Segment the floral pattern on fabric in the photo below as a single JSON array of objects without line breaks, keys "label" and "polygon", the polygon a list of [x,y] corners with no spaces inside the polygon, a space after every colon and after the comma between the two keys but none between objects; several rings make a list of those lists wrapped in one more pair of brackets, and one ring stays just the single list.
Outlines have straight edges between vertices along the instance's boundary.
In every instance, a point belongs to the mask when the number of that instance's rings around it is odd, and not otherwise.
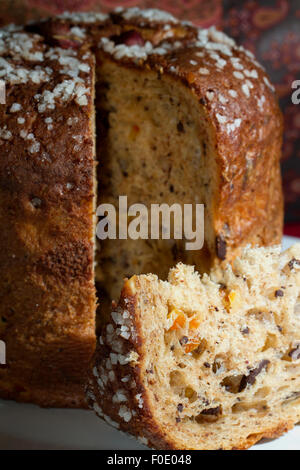
[{"label": "floral pattern on fabric", "polygon": [[[225,30],[239,42],[252,51],[265,67],[276,89],[284,115],[285,132],[284,136],[282,165],[286,212],[286,222],[300,222],[300,105],[293,104],[291,100],[292,90],[291,85],[294,80],[300,79],[300,2],[296,0],[258,1],[243,1],[225,0],[223,24]],[[300,236],[300,228],[297,235]]]}]

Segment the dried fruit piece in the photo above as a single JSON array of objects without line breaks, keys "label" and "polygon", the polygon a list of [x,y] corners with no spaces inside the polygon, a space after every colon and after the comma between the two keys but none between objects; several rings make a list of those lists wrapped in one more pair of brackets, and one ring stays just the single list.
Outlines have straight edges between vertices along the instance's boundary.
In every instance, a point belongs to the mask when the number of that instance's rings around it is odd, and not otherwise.
[{"label": "dried fruit piece", "polygon": [[197,348],[192,351],[193,357],[197,359],[202,355],[207,348],[207,341],[205,339],[201,339],[198,344]]},{"label": "dried fruit piece", "polygon": [[228,312],[231,310],[235,310],[240,307],[239,306],[241,303],[241,298],[238,292],[234,290],[227,291],[226,287],[221,286],[220,290],[220,294],[221,294],[223,298],[222,299],[224,307],[227,311]]},{"label": "dried fruit piece", "polygon": [[214,422],[218,420],[218,419],[222,414],[222,409],[221,405],[216,407],[205,409],[196,417],[196,421],[199,423],[206,422]]},{"label": "dried fruit piece", "polygon": [[241,333],[244,335],[248,335],[250,333],[250,329],[246,326],[241,329]]},{"label": "dried fruit piece", "polygon": [[218,407],[206,409],[201,412],[202,415],[215,415],[215,416],[220,414],[221,412],[221,406],[216,406]]},{"label": "dried fruit piece", "polygon": [[59,46],[63,49],[68,49],[72,48],[73,49],[77,49],[81,47],[82,45],[82,41],[74,38],[70,38],[63,36],[59,36],[57,35],[53,37],[59,42]]},{"label": "dried fruit piece", "polygon": [[199,327],[201,323],[201,320],[200,316],[198,316],[196,317],[191,320],[190,319],[189,325],[189,329],[191,330],[195,329]]},{"label": "dried fruit piece", "polygon": [[189,353],[196,350],[199,347],[200,341],[199,339],[191,339],[187,345],[184,348],[185,353]]},{"label": "dried fruit piece", "polygon": [[183,346],[183,345],[188,343],[188,338],[187,336],[183,336],[180,340],[181,341],[179,341],[182,346]]},{"label": "dried fruit piece", "polygon": [[195,402],[198,398],[198,396],[196,392],[193,388],[189,387],[186,387],[185,392],[185,397],[189,399],[190,403],[191,403]]},{"label": "dried fruit piece", "polygon": [[297,346],[290,351],[288,355],[289,355],[289,356],[292,360],[293,361],[300,359],[300,344],[297,345]]},{"label": "dried fruit piece", "polygon": [[226,391],[230,392],[231,393],[239,393],[241,381],[243,377],[243,375],[237,375],[235,376],[228,376],[223,379],[221,383],[222,386],[225,387]]},{"label": "dried fruit piece", "polygon": [[247,376],[245,375],[242,377],[239,388],[239,392],[242,392],[247,386],[248,385],[253,385],[255,382],[257,376],[263,369],[267,367],[270,362],[269,360],[262,360],[259,364],[257,368],[250,370],[249,374]]},{"label": "dried fruit piece", "polygon": [[284,294],[283,290],[279,289],[278,288],[275,292],[275,296],[276,298],[279,297],[283,297],[284,295]]},{"label": "dried fruit piece", "polygon": [[186,323],[186,317],[184,313],[181,310],[174,308],[169,312],[168,317],[169,318],[173,319],[173,321],[172,325],[169,329],[169,331],[172,331],[177,330],[184,327]]},{"label": "dried fruit piece", "polygon": [[228,295],[228,298],[231,306],[233,304],[237,297],[237,292],[233,291],[230,291]]},{"label": "dried fruit piece", "polygon": [[120,35],[111,37],[111,39],[116,45],[123,44],[130,47],[135,45],[142,46],[146,43],[142,36],[138,31],[134,30],[128,30]]}]

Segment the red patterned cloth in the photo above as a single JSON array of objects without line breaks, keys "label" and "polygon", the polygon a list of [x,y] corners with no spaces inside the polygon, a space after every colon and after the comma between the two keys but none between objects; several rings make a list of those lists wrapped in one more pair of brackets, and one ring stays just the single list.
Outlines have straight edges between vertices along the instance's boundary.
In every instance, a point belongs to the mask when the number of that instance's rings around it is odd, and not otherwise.
[{"label": "red patterned cloth", "polygon": [[281,108],[284,112],[285,128],[282,163],[286,221],[293,224],[286,227],[288,231],[297,231],[297,235],[300,236],[300,105],[293,104],[291,100],[292,90],[291,85],[294,80],[300,79],[300,0],[254,1],[245,1],[225,0],[223,4],[225,13],[223,20],[224,29],[240,43],[252,51],[265,67],[275,85],[280,102]]},{"label": "red patterned cloth", "polygon": [[31,19],[37,19],[43,17],[60,13],[66,10],[71,11],[109,11],[118,6],[129,7],[137,6],[141,8],[160,8],[168,11],[177,17],[192,21],[197,24],[206,27],[210,26],[214,24],[220,26],[222,15],[222,4],[221,0],[0,0],[0,24],[4,24],[11,21],[22,23],[26,20]]},{"label": "red patterned cloth", "polygon": [[0,25],[12,22],[22,23],[26,21],[60,13],[65,10],[74,11],[108,11],[118,6],[130,7],[134,6],[165,9],[178,17],[190,20],[199,25],[206,27],[212,25],[222,28],[242,44],[254,52],[260,62],[264,64],[276,88],[285,120],[285,130],[282,165],[286,210],[287,232],[300,236],[300,105],[292,104],[291,97],[292,92],[291,85],[294,80],[300,80],[300,0],[264,0],[260,1],[248,0],[73,0],[0,0]]}]

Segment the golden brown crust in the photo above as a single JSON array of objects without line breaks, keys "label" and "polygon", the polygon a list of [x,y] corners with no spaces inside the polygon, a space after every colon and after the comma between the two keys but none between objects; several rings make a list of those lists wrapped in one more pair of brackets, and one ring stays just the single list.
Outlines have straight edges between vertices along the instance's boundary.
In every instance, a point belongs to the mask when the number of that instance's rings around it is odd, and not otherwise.
[{"label": "golden brown crust", "polygon": [[245,450],[263,439],[272,439],[277,438],[284,434],[290,430],[294,427],[294,422],[290,421],[287,422],[283,422],[276,426],[270,429],[266,429],[266,430],[260,433],[253,434],[248,437],[246,441],[241,441],[238,446],[233,448],[233,450]]},{"label": "golden brown crust", "polygon": [[[98,342],[94,369],[91,371],[86,393],[88,405],[92,409],[109,424],[125,432],[129,432],[149,447],[160,449],[173,449],[177,448],[163,435],[160,424],[155,421],[140,374],[142,362],[144,357],[142,338],[140,334],[140,327],[136,313],[135,298],[125,285],[120,299],[119,308],[128,311],[128,320],[127,325],[131,332],[130,338],[126,340],[120,336],[113,346],[109,338],[110,332],[109,323],[105,326]],[[126,402],[113,404],[120,387],[126,392]],[[133,358],[133,364],[128,361],[127,355],[133,351],[137,354]],[[136,356],[139,362],[133,365]],[[123,412],[123,417],[119,415]]]},{"label": "golden brown crust", "polygon": [[[2,397],[25,401],[32,401],[45,406],[84,406],[83,386],[86,372],[95,344],[94,322],[96,301],[93,274],[93,205],[94,145],[91,125],[93,98],[93,57],[79,52],[65,53],[62,60],[61,51],[44,46],[39,37],[14,33],[5,36],[6,48],[1,56],[6,62],[6,74],[2,77],[6,82],[7,103],[0,108],[1,119],[0,208],[0,223],[3,228],[0,235],[1,290],[0,323],[1,339],[5,341],[7,350],[7,365],[0,370],[0,392]],[[73,67],[80,67],[76,83],[69,78]],[[14,41],[22,51],[19,58],[10,50]],[[12,75],[22,68],[25,78],[23,83]],[[27,48],[31,45],[32,55],[38,50],[37,60],[30,59]]]}]

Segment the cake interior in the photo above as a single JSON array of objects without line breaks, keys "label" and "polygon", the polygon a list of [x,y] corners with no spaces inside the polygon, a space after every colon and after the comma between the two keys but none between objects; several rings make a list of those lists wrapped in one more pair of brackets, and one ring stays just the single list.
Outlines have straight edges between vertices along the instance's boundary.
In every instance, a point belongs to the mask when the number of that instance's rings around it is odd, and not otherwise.
[{"label": "cake interior", "polygon": [[[210,449],[229,448],[266,430],[275,429],[280,424],[297,422],[300,418],[300,353],[299,276],[294,269],[296,260],[292,251],[280,260],[282,269],[278,269],[279,247],[276,255],[269,249],[253,249],[242,261],[237,260],[233,271],[229,268],[222,277],[206,276],[201,279],[192,267],[179,265],[170,272],[169,282],[160,282],[153,276],[142,276],[128,281],[137,297],[137,321],[141,326],[142,346],[145,357],[141,370],[145,392],[155,418],[164,432],[178,443],[178,448],[200,449],[204,447]],[[155,310],[155,322],[152,316]]]},{"label": "cake interior", "polygon": [[109,299],[118,299],[124,277],[129,277],[134,274],[151,272],[159,275],[161,279],[166,279],[170,267],[178,261],[195,264],[200,271],[208,269],[210,261],[208,253],[214,249],[209,245],[211,225],[209,218],[212,213],[211,199],[214,158],[213,150],[202,110],[192,92],[177,80],[150,70],[140,70],[118,64],[106,58],[98,60],[96,97],[98,142],[98,181],[99,179],[98,203],[112,203],[117,209],[119,195],[127,195],[128,207],[135,203],[143,203],[150,210],[150,204],[181,204],[205,204],[205,245],[201,250],[189,251],[185,249],[185,240],[140,240],[104,240],[98,243],[96,278],[98,288],[103,289]]}]

